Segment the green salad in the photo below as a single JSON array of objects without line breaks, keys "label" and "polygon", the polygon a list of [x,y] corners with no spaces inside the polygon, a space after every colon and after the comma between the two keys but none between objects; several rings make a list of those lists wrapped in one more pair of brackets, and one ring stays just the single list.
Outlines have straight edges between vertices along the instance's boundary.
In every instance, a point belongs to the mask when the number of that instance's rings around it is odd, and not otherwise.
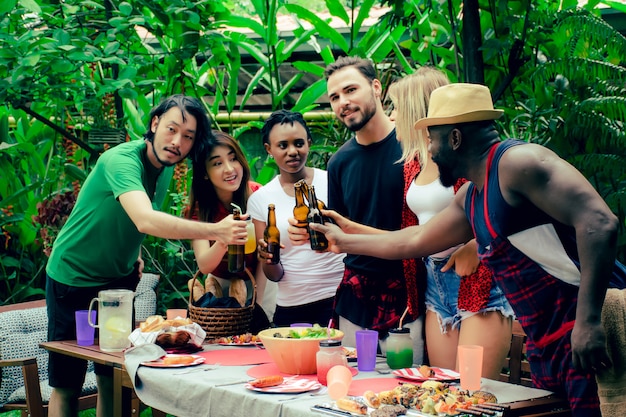
[{"label": "green salad", "polygon": [[335,335],[337,334],[336,330],[331,328],[329,332],[327,327],[322,327],[317,324],[313,325],[315,326],[302,329],[291,329],[286,336],[278,332],[274,333],[274,337],[284,338],[305,339],[320,339],[337,336]]}]

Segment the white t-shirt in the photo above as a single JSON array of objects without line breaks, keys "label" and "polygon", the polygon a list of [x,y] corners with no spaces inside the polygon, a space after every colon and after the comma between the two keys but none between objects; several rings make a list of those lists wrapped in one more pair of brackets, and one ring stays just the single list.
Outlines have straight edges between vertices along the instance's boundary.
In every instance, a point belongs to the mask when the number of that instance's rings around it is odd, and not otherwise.
[{"label": "white t-shirt", "polygon": [[[418,218],[421,225],[425,224],[433,217],[445,208],[454,198],[454,187],[444,187],[438,179],[437,179],[429,184],[421,185],[416,185],[414,180],[410,185],[406,197],[407,206],[415,213]],[[461,244],[441,252],[430,255],[433,258],[440,259],[444,259],[450,256]]]},{"label": "white t-shirt", "polygon": [[[267,223],[268,204],[273,203],[275,207],[277,226],[281,235],[281,243],[286,247],[281,250],[280,257],[284,271],[284,275],[278,283],[278,290],[276,300],[276,304],[283,307],[297,306],[333,297],[342,278],[344,270],[343,258],[346,254],[337,254],[329,252],[319,253],[312,250],[309,244],[294,246],[288,237],[288,218],[293,218],[293,209],[295,205],[295,198],[286,194],[281,186],[278,176],[267,184],[252,194],[248,201],[248,212],[254,219]],[[314,168],[313,184],[317,197],[327,203],[327,192],[328,184],[326,171]]]}]

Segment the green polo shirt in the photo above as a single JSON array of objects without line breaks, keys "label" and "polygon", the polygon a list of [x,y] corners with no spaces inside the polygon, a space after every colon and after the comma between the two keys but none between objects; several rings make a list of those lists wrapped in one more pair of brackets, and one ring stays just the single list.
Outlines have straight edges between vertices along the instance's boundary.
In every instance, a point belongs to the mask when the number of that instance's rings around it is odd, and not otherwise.
[{"label": "green polo shirt", "polygon": [[119,202],[119,196],[130,191],[145,191],[152,202],[154,210],[160,208],[166,194],[173,172],[173,168],[157,169],[149,161],[146,155],[147,146],[144,140],[136,140],[121,144],[103,153],[81,188],[76,204],[54,243],[52,252],[46,268],[47,274],[54,280],[67,285],[79,287],[87,287],[101,285],[130,274],[138,257],[145,234],[139,232]]}]

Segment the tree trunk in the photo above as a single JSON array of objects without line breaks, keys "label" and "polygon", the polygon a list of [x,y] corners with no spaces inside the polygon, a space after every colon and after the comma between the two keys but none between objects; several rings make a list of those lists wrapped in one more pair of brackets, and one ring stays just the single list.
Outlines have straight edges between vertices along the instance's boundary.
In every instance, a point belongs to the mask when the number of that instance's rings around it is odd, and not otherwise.
[{"label": "tree trunk", "polygon": [[465,0],[463,8],[463,26],[462,30],[463,42],[464,72],[466,82],[471,83],[484,84],[484,64],[481,50],[482,42],[482,34],[480,24],[479,9],[478,0]]}]

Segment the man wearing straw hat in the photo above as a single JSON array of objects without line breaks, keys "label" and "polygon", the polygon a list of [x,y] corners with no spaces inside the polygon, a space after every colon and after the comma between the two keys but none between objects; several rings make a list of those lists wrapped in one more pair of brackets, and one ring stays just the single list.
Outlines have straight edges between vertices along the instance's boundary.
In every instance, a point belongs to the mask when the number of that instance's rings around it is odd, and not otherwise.
[{"label": "man wearing straw hat", "polygon": [[[547,148],[514,140],[501,141],[493,121],[504,113],[494,109],[489,89],[481,85],[459,83],[440,87],[432,93],[427,117],[414,124],[417,129],[428,128],[432,158],[439,165],[441,183],[451,187],[460,176],[472,181],[461,188],[450,205],[425,225],[376,236],[374,245],[370,236],[345,234],[336,226],[313,226],[327,235],[332,251],[355,253],[391,259],[425,256],[476,237],[480,258],[494,271],[494,277],[507,297],[528,336],[527,351],[534,385],[567,396],[574,416],[600,416],[596,382],[592,374],[600,375],[613,365],[607,353],[605,332],[601,322],[601,311],[607,286],[624,288],[626,271],[615,259],[618,222],[614,214],[580,172]],[[341,221],[336,213],[326,213]]]}]

